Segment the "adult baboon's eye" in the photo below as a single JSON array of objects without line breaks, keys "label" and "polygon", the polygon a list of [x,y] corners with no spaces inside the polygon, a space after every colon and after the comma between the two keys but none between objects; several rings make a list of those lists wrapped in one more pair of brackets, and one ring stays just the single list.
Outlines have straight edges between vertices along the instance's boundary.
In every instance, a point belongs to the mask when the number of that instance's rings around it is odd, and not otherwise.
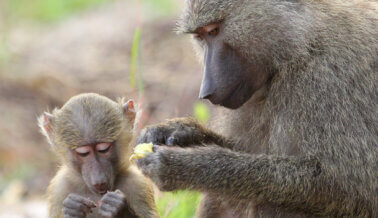
[{"label": "adult baboon's eye", "polygon": [[193,33],[193,38],[200,41],[203,40],[203,36],[202,38],[201,34],[196,34],[198,33],[194,34]]},{"label": "adult baboon's eye", "polygon": [[219,28],[215,28],[209,32],[208,33],[209,36],[217,36],[219,32]]},{"label": "adult baboon's eye", "polygon": [[81,146],[83,147],[79,147],[75,149],[75,151],[78,155],[83,157],[88,156],[90,152],[90,148],[87,146]]},{"label": "adult baboon's eye", "polygon": [[101,153],[104,153],[108,152],[111,146],[111,144],[109,143],[101,143],[96,145],[96,150]]}]

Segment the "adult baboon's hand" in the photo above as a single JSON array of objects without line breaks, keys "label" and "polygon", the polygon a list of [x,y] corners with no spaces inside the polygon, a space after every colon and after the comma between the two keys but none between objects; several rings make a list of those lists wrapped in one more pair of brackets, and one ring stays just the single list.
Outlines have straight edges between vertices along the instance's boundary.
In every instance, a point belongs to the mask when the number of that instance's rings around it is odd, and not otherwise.
[{"label": "adult baboon's hand", "polygon": [[202,145],[206,143],[215,143],[213,140],[215,134],[198,123],[195,119],[191,118],[175,118],[177,119],[168,120],[167,122],[160,124],[146,127],[141,133],[137,141],[137,144],[146,143],[152,143],[156,145],[178,146],[182,147],[186,147]]},{"label": "adult baboon's hand", "polygon": [[[156,146],[154,152],[149,154],[143,158],[136,161],[137,165],[144,175],[150,178],[160,190],[164,191],[187,190],[200,190],[198,191],[221,189],[221,193],[230,188],[224,181],[236,180],[235,184],[243,183],[242,177],[247,175],[242,174],[249,170],[250,155],[236,153],[228,149],[221,148],[217,146],[196,147],[188,148],[161,146]],[[224,163],[228,163],[226,166]]]},{"label": "adult baboon's hand", "polygon": [[186,150],[192,150],[189,148],[184,148],[161,146],[156,146],[154,152],[141,159],[139,159],[135,162],[144,175],[150,178],[161,191],[172,191],[186,188],[184,175],[183,173],[181,177],[177,175],[182,173],[181,168],[185,168],[185,164],[181,161],[190,155]]}]

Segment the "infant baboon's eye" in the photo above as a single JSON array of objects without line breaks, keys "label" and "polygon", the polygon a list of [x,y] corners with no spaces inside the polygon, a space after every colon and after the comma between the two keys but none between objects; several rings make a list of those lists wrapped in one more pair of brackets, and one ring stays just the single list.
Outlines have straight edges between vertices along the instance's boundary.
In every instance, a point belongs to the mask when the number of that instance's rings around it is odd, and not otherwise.
[{"label": "infant baboon's eye", "polygon": [[90,148],[87,146],[81,146],[83,147],[79,147],[73,150],[75,150],[75,151],[78,155],[83,157],[88,156],[90,152]]},{"label": "infant baboon's eye", "polygon": [[109,143],[101,143],[96,145],[96,150],[101,153],[105,153],[109,151],[111,146],[111,144]]}]

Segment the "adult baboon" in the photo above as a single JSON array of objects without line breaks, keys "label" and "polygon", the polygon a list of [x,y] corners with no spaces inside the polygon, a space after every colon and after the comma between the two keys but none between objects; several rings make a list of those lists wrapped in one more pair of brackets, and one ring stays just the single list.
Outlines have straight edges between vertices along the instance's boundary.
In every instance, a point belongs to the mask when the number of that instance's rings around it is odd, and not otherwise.
[{"label": "adult baboon", "polygon": [[181,32],[193,34],[199,52],[203,57],[205,68],[200,97],[225,107],[215,118],[216,127],[214,131],[205,128],[191,119],[175,119],[159,125],[147,127],[141,134],[139,141],[172,146],[158,146],[155,152],[137,162],[142,171],[163,190],[191,189],[206,193],[198,212],[198,217],[306,217],[319,216],[350,217],[378,217],[378,110],[377,87],[378,49],[377,2],[368,1],[242,0],[189,0],[179,28]]}]

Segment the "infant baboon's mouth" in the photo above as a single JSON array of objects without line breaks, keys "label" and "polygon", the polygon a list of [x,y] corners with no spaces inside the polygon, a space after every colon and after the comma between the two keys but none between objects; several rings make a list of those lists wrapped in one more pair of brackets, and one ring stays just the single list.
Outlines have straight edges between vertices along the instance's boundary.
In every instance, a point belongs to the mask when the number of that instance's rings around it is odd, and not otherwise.
[{"label": "infant baboon's mouth", "polygon": [[95,189],[95,192],[98,194],[102,195],[107,194],[105,193],[109,191],[107,189],[101,190]]},{"label": "infant baboon's mouth", "polygon": [[108,191],[110,190],[109,186],[105,184],[100,185],[94,186],[93,187],[94,192],[95,192],[99,194],[104,194]]},{"label": "infant baboon's mouth", "polygon": [[104,194],[108,191],[106,189],[104,190],[97,190],[96,188],[96,191],[100,194]]}]

